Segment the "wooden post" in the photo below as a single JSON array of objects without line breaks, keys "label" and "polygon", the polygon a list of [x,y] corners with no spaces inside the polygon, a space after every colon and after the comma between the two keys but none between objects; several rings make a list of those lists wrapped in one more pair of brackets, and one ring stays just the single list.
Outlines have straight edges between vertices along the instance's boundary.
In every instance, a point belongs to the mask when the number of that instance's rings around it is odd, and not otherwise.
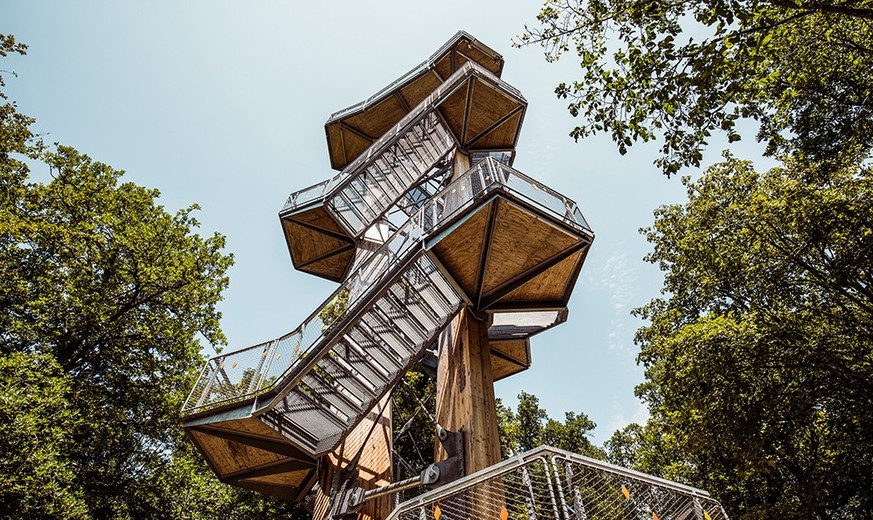
[{"label": "wooden post", "polygon": [[[326,518],[333,501],[336,497],[331,496],[331,484],[334,474],[349,463],[364,446],[357,466],[359,473],[358,485],[364,489],[371,489],[389,484],[392,477],[392,458],[391,395],[387,394],[383,399],[357,427],[352,430],[336,451],[323,458],[321,463],[326,465],[320,469],[318,490],[312,516],[313,520],[322,520]],[[357,520],[384,520],[391,513],[393,506],[391,494],[368,501],[357,514]],[[380,418],[379,412],[386,407]]]},{"label": "wooden post", "polygon": [[469,155],[462,151],[456,150],[453,157],[453,173],[452,178],[453,180],[457,178],[462,174],[469,170],[471,163]]},{"label": "wooden post", "polygon": [[[436,418],[439,425],[450,431],[462,431],[464,437],[465,475],[490,466],[500,461],[500,450],[489,343],[487,322],[477,320],[468,307],[463,309],[439,338],[439,363],[437,373]],[[470,168],[470,156],[463,151],[456,150],[453,160],[453,178],[457,178]],[[447,455],[438,441],[435,447],[435,461],[442,461]]]},{"label": "wooden post", "polygon": [[[453,321],[450,327],[440,337],[440,355],[437,378],[436,413],[437,422],[444,428],[451,431],[462,431],[464,440],[465,473],[469,474],[500,462],[500,447],[488,334],[488,323],[474,318],[469,308],[465,308]],[[439,443],[435,451],[435,461],[447,458]]]}]

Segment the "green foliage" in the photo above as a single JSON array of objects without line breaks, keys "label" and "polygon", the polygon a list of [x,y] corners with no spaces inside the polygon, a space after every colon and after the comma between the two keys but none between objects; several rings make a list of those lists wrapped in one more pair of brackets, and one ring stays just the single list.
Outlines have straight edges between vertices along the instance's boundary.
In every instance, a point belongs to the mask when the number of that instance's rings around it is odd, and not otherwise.
[{"label": "green foliage", "polygon": [[730,158],[711,168],[698,183],[687,180],[689,202],[659,208],[654,226],[645,232],[655,251],[647,258],[665,271],[664,297],[655,299],[637,312],[651,323],[637,333],[647,380],[637,391],[649,404],[653,419],[642,431],[633,429],[614,436],[609,453],[636,466],[660,467],[658,473],[712,490],[734,516],[742,518],[781,517],[849,518],[862,516],[873,508],[868,490],[873,488],[873,296],[870,287],[873,238],[873,170],[850,162],[834,169],[799,161],[758,174],[749,163]]},{"label": "green foliage", "polygon": [[79,420],[76,411],[70,404],[72,382],[50,355],[13,353],[0,356],[0,517],[29,517],[84,518],[87,510],[81,488],[76,481],[75,468],[67,455],[76,447],[66,432],[77,427]]},{"label": "green foliage", "polygon": [[516,45],[542,45],[548,61],[557,60],[564,52],[574,52],[580,61],[581,77],[556,87],[558,97],[570,100],[569,112],[584,119],[571,133],[577,140],[599,132],[609,133],[623,155],[634,142],[663,138],[662,155],[656,162],[668,176],[684,166],[699,166],[708,139],[717,131],[725,132],[730,143],[741,139],[735,124],[742,118],[752,118],[760,122],[758,138],[768,144],[768,153],[800,152],[821,162],[837,155],[868,157],[873,143],[873,3],[869,1],[689,0],[674,2],[654,2],[630,0],[561,0],[547,2],[537,17],[538,26],[526,29],[515,41]]},{"label": "green foliage", "polygon": [[[218,482],[184,437],[177,419],[181,404],[203,362],[198,335],[214,343],[223,343],[216,306],[228,281],[225,273],[233,258],[222,253],[224,239],[219,235],[204,238],[196,234],[195,205],[171,215],[157,202],[159,192],[122,181],[123,173],[63,145],[48,150],[30,130],[33,119],[18,113],[13,102],[0,106],[0,439],[0,516],[11,518],[276,518],[307,518],[297,505],[235,489]],[[0,35],[0,58],[27,50],[12,37]],[[44,184],[29,181],[29,164],[46,168],[53,178]]]},{"label": "green foliage", "polygon": [[606,456],[602,450],[591,443],[589,436],[597,425],[583,413],[566,412],[564,423],[549,417],[546,410],[540,407],[538,397],[522,391],[518,396],[519,401],[516,413],[501,404],[498,408],[499,426],[504,457],[533,449],[542,445],[547,445],[595,458],[602,459]]},{"label": "green foliage", "polygon": [[341,289],[334,297],[319,313],[319,317],[322,322],[322,332],[329,331],[335,322],[343,317],[349,305],[349,291],[345,289]]}]

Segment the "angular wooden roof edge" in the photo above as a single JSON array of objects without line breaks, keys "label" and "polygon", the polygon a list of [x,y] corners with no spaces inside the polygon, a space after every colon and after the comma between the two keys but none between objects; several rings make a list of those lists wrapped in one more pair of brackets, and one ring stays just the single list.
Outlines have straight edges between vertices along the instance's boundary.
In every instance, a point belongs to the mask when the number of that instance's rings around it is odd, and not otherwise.
[{"label": "angular wooden roof edge", "polygon": [[460,30],[427,59],[365,100],[357,103],[331,114],[325,125],[333,123],[357,113],[363,112],[366,108],[375,104],[391,95],[397,90],[431,68],[460,42],[467,39],[470,45],[477,47],[481,52],[492,57],[498,64],[497,70],[493,73],[499,78],[502,73],[504,62],[502,55],[476,39],[464,30]]}]

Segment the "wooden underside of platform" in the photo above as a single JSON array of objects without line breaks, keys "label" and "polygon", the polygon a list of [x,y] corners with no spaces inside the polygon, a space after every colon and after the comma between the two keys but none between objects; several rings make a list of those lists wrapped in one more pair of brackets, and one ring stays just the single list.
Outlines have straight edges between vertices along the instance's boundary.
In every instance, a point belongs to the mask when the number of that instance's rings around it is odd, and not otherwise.
[{"label": "wooden underside of platform", "polygon": [[502,197],[495,197],[488,203],[479,207],[463,218],[448,235],[436,242],[431,251],[466,294],[476,310],[545,307],[564,308],[569,299],[591,242],[590,237],[553,222],[521,204]]},{"label": "wooden underside of platform", "polygon": [[406,114],[420,103],[456,71],[469,61],[475,62],[497,77],[501,74],[503,66],[503,58],[498,54],[490,52],[463,35],[440,56],[436,58],[432,67],[428,68],[398,84],[391,90],[386,92],[371,104],[338,120],[332,120],[325,125],[331,167],[340,171],[397,123]]},{"label": "wooden underside of platform", "polygon": [[340,281],[355,257],[355,242],[328,212],[322,204],[310,209],[281,218],[282,227],[294,267],[298,270],[334,281]]},{"label": "wooden underside of platform", "polygon": [[316,461],[292,445],[280,434],[256,418],[249,417],[238,419],[184,427],[186,432],[220,480],[225,483],[283,498],[297,499],[310,490],[316,478]]},{"label": "wooden underside of platform", "polygon": [[531,363],[530,344],[530,340],[526,338],[525,339],[509,340],[490,340],[490,358],[494,382],[528,369]]}]

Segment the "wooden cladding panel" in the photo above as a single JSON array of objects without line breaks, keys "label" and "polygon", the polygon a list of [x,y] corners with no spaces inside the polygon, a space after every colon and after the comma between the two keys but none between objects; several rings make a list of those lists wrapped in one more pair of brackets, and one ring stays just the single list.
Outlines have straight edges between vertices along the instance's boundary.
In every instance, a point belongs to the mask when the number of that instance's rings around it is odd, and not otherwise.
[{"label": "wooden cladding panel", "polygon": [[529,340],[525,339],[519,340],[490,340],[490,346],[492,371],[495,381],[512,375],[525,370],[529,368],[531,363],[529,344]]},{"label": "wooden cladding panel", "polygon": [[339,281],[354,258],[355,251],[352,249],[343,252],[312,263],[300,268],[301,271],[317,275],[332,280]]},{"label": "wooden cladding panel", "polygon": [[299,470],[252,478],[241,479],[242,482],[265,484],[277,485],[286,487],[297,488],[302,484],[312,470],[310,469]]},{"label": "wooden cladding panel", "polygon": [[542,300],[540,301],[566,300],[572,291],[573,287],[567,285],[574,277],[575,273],[581,268],[585,250],[584,249],[563,260],[508,294],[500,300],[504,302],[515,301],[524,302]]},{"label": "wooden cladding panel", "polygon": [[357,130],[375,140],[384,134],[407,113],[406,109],[395,96],[390,96],[385,98],[373,106],[367,108],[364,112],[354,115],[343,120],[345,124]]},{"label": "wooden cladding panel", "polygon": [[296,265],[305,264],[313,260],[324,256],[334,251],[348,247],[351,242],[328,236],[318,231],[304,226],[293,221],[283,220],[282,223],[291,252],[293,260]]},{"label": "wooden cladding panel", "polygon": [[360,136],[353,132],[346,129],[341,129],[341,137],[343,149],[342,163],[337,157],[337,163],[334,167],[338,169],[342,169],[356,158],[370,146],[372,142]]},{"label": "wooden cladding panel", "polygon": [[474,46],[470,45],[465,41],[461,41],[455,48],[458,53],[465,56],[479,64],[494,74],[500,76],[502,69],[502,61],[486,54]]},{"label": "wooden cladding panel", "polygon": [[470,113],[467,123],[467,132],[463,139],[465,145],[512,111],[523,105],[516,100],[511,99],[490,85],[478,80],[474,80],[472,89]]},{"label": "wooden cladding panel", "polygon": [[257,418],[249,417],[250,418],[215,423],[211,426],[219,427],[225,429],[267,437],[286,442],[284,437],[279,432],[265,424]]},{"label": "wooden cladding panel", "polygon": [[342,169],[349,161],[346,156],[344,146],[341,128],[336,124],[335,124],[325,126],[328,145],[328,150],[332,168],[338,169]]},{"label": "wooden cladding panel", "polygon": [[437,73],[442,79],[444,81],[449,78],[454,71],[455,70],[452,66],[452,52],[448,52],[444,57],[438,60],[434,68]]},{"label": "wooden cladding panel", "polygon": [[478,138],[472,137],[476,140],[470,144],[469,149],[474,150],[501,149],[514,148],[521,128],[524,111],[523,109],[507,119],[497,126]]},{"label": "wooden cladding panel", "polygon": [[318,206],[304,212],[294,214],[289,219],[314,225],[337,233],[346,234],[346,232],[328,212],[326,208],[322,205]]},{"label": "wooden cladding panel", "polygon": [[315,470],[304,473],[304,482],[295,486],[279,485],[263,482],[259,482],[248,480],[241,480],[234,483],[234,485],[260,493],[287,499],[296,499],[302,491],[308,491],[300,488],[300,485],[306,482],[306,478]]},{"label": "wooden cladding panel", "polygon": [[278,461],[287,458],[283,455],[259,449],[236,442],[193,430],[188,430],[189,434],[207,455],[215,467],[220,476],[226,475],[250,468]]},{"label": "wooden cladding panel", "polygon": [[434,71],[430,71],[400,89],[400,92],[404,99],[410,107],[415,107],[420,103],[438,87],[442,82]]},{"label": "wooden cladding panel", "polygon": [[500,204],[497,215],[490,247],[489,260],[484,276],[483,293],[487,293],[502,283],[536,266],[557,253],[568,248],[577,243],[579,239],[537,217],[513,204]]},{"label": "wooden cladding panel", "polygon": [[466,107],[467,89],[466,84],[459,88],[439,105],[438,109],[448,125],[451,131],[459,142],[463,132]]},{"label": "wooden cladding panel", "polygon": [[434,248],[437,254],[458,283],[468,295],[475,293],[477,272],[480,257],[484,246],[485,232],[490,206],[498,202],[493,200],[491,203],[479,209],[448,236],[442,239]]}]

